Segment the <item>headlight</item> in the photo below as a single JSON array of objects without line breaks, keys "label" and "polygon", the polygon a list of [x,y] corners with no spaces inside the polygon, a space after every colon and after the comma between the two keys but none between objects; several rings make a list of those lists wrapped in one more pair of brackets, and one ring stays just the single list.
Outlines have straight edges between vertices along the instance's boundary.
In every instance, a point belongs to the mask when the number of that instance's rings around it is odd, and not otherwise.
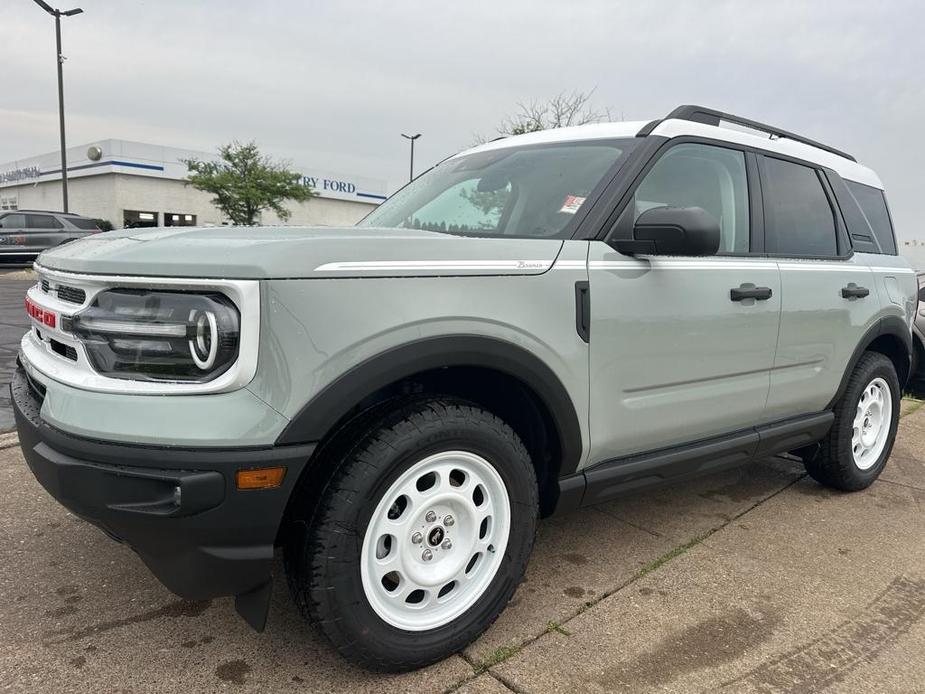
[{"label": "headlight", "polygon": [[238,356],[240,333],[240,314],[231,300],[219,293],[196,293],[134,289],[114,289],[100,292],[88,308],[73,316],[71,330],[84,346],[93,368],[99,373],[114,378],[141,380],[185,382],[208,382],[229,369]]}]

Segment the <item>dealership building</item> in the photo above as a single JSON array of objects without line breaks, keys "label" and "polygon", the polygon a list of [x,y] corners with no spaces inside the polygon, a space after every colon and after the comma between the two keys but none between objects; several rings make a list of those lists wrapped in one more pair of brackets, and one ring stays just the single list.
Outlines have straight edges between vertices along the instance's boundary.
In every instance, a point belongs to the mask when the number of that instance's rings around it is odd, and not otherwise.
[{"label": "dealership building", "polygon": [[[66,151],[70,212],[110,221],[115,227],[178,226],[216,226],[230,223],[211,202],[212,194],[197,190],[185,182],[187,168],[183,159],[213,160],[218,157],[213,153],[122,140],[110,139],[70,148]],[[351,225],[359,220],[386,198],[387,182],[346,173],[339,173],[292,165],[302,176],[302,183],[311,187],[317,195],[305,202],[286,202],[291,215],[287,225]],[[62,210],[60,151],[0,164],[0,210],[21,209]],[[260,220],[262,224],[274,225],[282,223],[273,212],[264,212]]]}]

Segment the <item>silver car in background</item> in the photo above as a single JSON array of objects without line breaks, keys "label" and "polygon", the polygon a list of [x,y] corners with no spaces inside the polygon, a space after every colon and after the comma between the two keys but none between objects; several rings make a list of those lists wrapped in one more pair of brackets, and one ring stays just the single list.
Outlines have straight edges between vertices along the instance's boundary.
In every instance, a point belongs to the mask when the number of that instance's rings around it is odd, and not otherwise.
[{"label": "silver car in background", "polygon": [[70,213],[34,210],[11,210],[0,213],[0,262],[11,263],[28,263],[34,260],[42,251],[101,231],[96,220]]}]

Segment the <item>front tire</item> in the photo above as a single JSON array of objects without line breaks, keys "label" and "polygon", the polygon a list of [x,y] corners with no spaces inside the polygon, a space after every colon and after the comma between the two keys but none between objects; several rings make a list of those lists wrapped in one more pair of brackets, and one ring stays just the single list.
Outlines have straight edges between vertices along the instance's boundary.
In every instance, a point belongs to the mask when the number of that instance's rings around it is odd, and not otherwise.
[{"label": "front tire", "polygon": [[847,491],[856,491],[866,488],[878,478],[885,466],[891,452],[898,426],[900,407],[901,388],[893,362],[881,353],[867,352],[859,360],[842,397],[836,405],[834,423],[815,456],[804,461],[809,475],[824,485]]},{"label": "front tire", "polygon": [[450,398],[412,400],[367,424],[365,430],[337,450],[337,460],[318,461],[336,466],[317,507],[310,529],[287,547],[291,586],[296,602],[343,655],[369,668],[394,672],[421,667],[451,655],[479,636],[505,607],[522,578],[532,548],[538,513],[537,483],[529,455],[514,431],[497,417],[474,404]]}]

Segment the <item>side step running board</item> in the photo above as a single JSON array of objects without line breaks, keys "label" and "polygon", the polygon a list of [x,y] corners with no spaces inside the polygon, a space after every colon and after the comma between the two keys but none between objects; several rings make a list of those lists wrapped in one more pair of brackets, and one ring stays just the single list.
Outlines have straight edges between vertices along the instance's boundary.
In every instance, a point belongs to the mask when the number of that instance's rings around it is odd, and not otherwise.
[{"label": "side step running board", "polygon": [[745,464],[753,460],[795,450],[819,441],[828,433],[835,416],[830,410],[748,429],[688,444],[601,462],[558,481],[560,494],[556,512],[599,503],[633,492],[673,481],[677,481]]}]

